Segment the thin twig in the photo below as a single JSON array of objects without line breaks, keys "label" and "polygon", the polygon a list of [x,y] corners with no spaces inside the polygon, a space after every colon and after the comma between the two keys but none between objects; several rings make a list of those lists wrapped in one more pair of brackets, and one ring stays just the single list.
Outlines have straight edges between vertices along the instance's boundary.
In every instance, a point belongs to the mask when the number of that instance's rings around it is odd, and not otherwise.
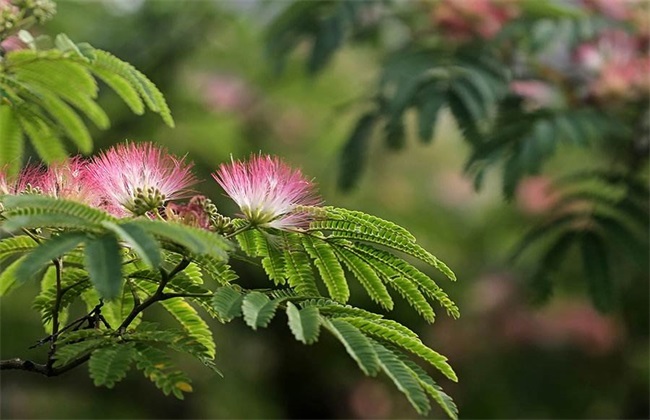
[{"label": "thin twig", "polygon": [[[89,353],[61,367],[57,368],[53,368],[54,354],[48,355],[48,363],[44,365],[35,363],[31,361],[17,358],[5,360],[0,360],[0,370],[20,370],[29,371],[41,374],[45,376],[57,376],[67,372],[83,364],[88,361],[90,357]],[[181,297],[174,294],[168,294],[164,293],[164,288],[173,278],[177,274],[185,269],[191,263],[187,258],[183,258],[169,273],[161,268],[161,281],[155,293],[144,301],[136,305],[115,332],[116,335],[122,334],[135,318],[143,311],[156,302],[175,297]],[[83,321],[95,316],[109,328],[110,327],[99,311],[104,302],[100,301],[100,304],[95,307],[89,314],[70,324],[60,331],[56,330],[51,336],[52,343],[51,352],[58,335],[72,326],[70,325],[80,325]],[[209,295],[199,295],[206,298]],[[199,297],[198,295],[190,297]]]}]

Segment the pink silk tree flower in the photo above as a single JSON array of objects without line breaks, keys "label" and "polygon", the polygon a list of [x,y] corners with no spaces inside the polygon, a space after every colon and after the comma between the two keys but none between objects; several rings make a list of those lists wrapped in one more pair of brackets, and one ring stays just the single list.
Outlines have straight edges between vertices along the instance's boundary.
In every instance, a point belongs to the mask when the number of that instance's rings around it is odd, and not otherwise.
[{"label": "pink silk tree flower", "polygon": [[207,230],[211,230],[211,222],[210,215],[206,207],[206,202],[208,201],[205,196],[198,195],[191,198],[188,203],[179,204],[173,203],[169,203],[165,208],[165,215],[167,220],[172,220],[184,224]]},{"label": "pink silk tree flower", "polygon": [[0,169],[0,195],[8,194],[13,195],[37,193],[38,194],[42,193],[42,179],[44,170],[40,165],[26,165],[17,176],[8,175],[7,168]]},{"label": "pink silk tree flower", "polygon": [[299,210],[297,206],[306,206],[319,205],[321,201],[314,191],[313,183],[305,178],[299,170],[293,169],[277,158],[261,156],[251,156],[248,162],[234,161],[228,164],[222,164],[213,177],[225,191],[237,204],[245,217],[252,225],[287,230],[293,230],[307,227],[312,218],[310,214]]},{"label": "pink silk tree flower", "polygon": [[99,193],[102,198],[102,206],[108,211],[116,216],[121,217],[131,214],[136,215],[143,215],[150,211],[156,210],[162,206],[168,201],[183,198],[189,194],[189,188],[197,181],[191,171],[192,164],[170,154],[164,149],[158,147],[152,143],[145,143],[137,144],[129,142],[115,146],[92,159],[88,166],[88,173],[91,184]]},{"label": "pink silk tree flower", "polygon": [[90,177],[87,168],[88,162],[80,156],[76,156],[61,162],[55,163],[42,172],[34,182],[35,186],[39,187],[44,195],[75,201],[91,206],[99,206],[101,198]]}]

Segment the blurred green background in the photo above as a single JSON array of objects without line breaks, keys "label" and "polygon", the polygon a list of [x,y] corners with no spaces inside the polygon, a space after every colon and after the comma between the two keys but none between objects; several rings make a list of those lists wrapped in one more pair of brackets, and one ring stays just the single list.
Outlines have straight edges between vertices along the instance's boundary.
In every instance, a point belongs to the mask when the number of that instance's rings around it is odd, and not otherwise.
[{"label": "blurred green background", "polygon": [[[379,71],[379,53],[370,47],[346,47],[318,78],[307,76],[299,49],[282,75],[275,75],[263,51],[263,29],[282,2],[228,1],[113,1],[59,1],[57,17],[41,31],[50,34],[65,32],[76,42],[86,41],[129,62],[149,76],[166,95],[178,127],[169,130],[153,113],[137,118],[110,92],[100,98],[113,123],[111,130],[93,133],[98,150],[124,140],[154,141],[191,158],[201,179],[200,191],[214,199],[223,213],[232,214],[236,210],[209,175],[222,161],[260,152],[279,155],[317,181],[325,203],[366,211],[399,223],[413,232],[422,245],[451,266],[460,281],[442,285],[461,308],[462,317],[456,322],[441,315],[433,325],[426,325],[404,302],[391,316],[418,331],[427,345],[448,356],[460,379],[457,385],[436,377],[458,404],[462,418],[649,418],[649,278],[629,278],[624,271],[617,280],[621,294],[619,307],[609,315],[598,314],[587,299],[576,257],[557,273],[555,297],[542,307],[531,305],[525,284],[527,266],[511,266],[507,256],[516,242],[544,211],[547,198],[542,187],[548,180],[540,176],[523,182],[513,203],[503,202],[496,177],[478,194],[461,172],[466,148],[450,116],[441,115],[433,145],[423,145],[411,137],[408,147],[396,155],[379,145],[371,149],[368,171],[355,191],[344,195],[335,189],[338,153],[359,114],[353,103],[368,91]],[[179,361],[194,380],[194,391],[183,402],[164,395],[136,371],[114,389],[95,388],[83,367],[61,377],[47,378],[23,372],[1,373],[1,418],[417,418],[417,414],[386,378],[365,378],[340,345],[328,336],[310,347],[298,344],[280,319],[265,330],[253,332],[239,319],[228,325],[213,324],[218,351],[217,362],[226,377],[220,378],[190,359]],[[43,336],[38,314],[28,309],[38,286],[22,288],[1,303],[1,357],[42,358],[44,350],[25,349]],[[567,148],[547,167],[550,175],[584,163],[584,152]],[[262,270],[253,266],[240,266],[241,277],[263,282]],[[381,309],[357,292],[357,304],[375,310]],[[172,322],[164,313],[153,311],[161,322]],[[436,406],[430,417],[444,417]]]}]

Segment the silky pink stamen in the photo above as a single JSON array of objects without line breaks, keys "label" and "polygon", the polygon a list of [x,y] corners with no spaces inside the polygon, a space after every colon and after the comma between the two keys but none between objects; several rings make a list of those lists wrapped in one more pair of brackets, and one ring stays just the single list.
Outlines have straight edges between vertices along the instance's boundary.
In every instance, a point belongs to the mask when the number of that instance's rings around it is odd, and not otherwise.
[{"label": "silky pink stamen", "polygon": [[293,169],[277,158],[273,158],[269,156],[252,156],[248,162],[234,161],[228,164],[222,164],[213,176],[226,192],[237,204],[246,218],[251,222],[257,225],[285,229],[305,227],[310,222],[310,216],[303,212],[295,211],[297,206],[309,206],[321,204],[320,198],[314,194],[312,182],[306,179],[299,170]]},{"label": "silky pink stamen", "polygon": [[134,201],[137,197],[153,191],[162,196],[164,202],[185,197],[189,194],[188,188],[196,182],[195,178],[191,172],[192,164],[185,162],[184,158],[177,158],[151,143],[125,143],[113,147],[94,158],[88,167],[89,176],[93,186],[98,190],[103,198],[103,204],[106,209],[117,216],[123,216],[133,211]]}]

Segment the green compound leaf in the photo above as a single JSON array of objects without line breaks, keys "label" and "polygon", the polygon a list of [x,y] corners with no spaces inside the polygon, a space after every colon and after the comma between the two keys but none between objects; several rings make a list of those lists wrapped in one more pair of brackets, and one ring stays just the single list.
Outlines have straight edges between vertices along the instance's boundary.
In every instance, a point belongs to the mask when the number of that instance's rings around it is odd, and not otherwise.
[{"label": "green compound leaf", "polygon": [[458,420],[458,409],[452,398],[444,392],[440,386],[427,374],[425,370],[408,358],[402,356],[401,359],[416,377],[420,385],[444,411],[452,420]]},{"label": "green compound leaf", "polygon": [[95,386],[105,386],[108,388],[113,388],[115,384],[125,378],[127,373],[136,354],[134,343],[127,343],[114,346],[101,348],[92,352],[88,365],[90,376],[93,380]]},{"label": "green compound leaf", "polygon": [[[16,273],[24,261],[27,257],[26,254],[15,261],[11,263],[8,267],[4,268],[2,272],[0,272],[0,296],[3,296],[7,294],[15,288],[18,278]],[[26,282],[20,282],[17,284],[23,284]]]},{"label": "green compound leaf", "polygon": [[242,306],[244,295],[243,295],[233,288],[228,286],[224,286],[215,291],[212,301],[212,305],[223,321],[228,322],[237,317],[242,316]]},{"label": "green compound leaf", "polygon": [[308,236],[303,236],[303,240],[304,248],[314,261],[314,263],[318,270],[323,280],[332,299],[345,304],[349,300],[350,293],[344,273],[335,253],[330,245],[322,240],[314,239]]},{"label": "green compound leaf", "polygon": [[10,174],[14,175],[18,173],[22,162],[23,148],[23,136],[16,117],[11,107],[4,105],[0,105],[0,168],[4,168]]},{"label": "green compound leaf", "polygon": [[192,392],[191,381],[186,374],[174,366],[166,353],[158,348],[139,343],[136,347],[137,351],[135,355],[136,367],[143,372],[145,376],[149,379],[166,395],[172,393],[179,399],[184,399],[183,392]]},{"label": "green compound leaf", "polygon": [[338,318],[352,325],[365,333],[377,338],[394,344],[420,357],[428,362],[442,372],[446,377],[455,382],[459,381],[456,374],[447,362],[447,358],[423,344],[418,338],[414,337],[410,334],[403,334],[400,330],[388,325],[382,325],[371,320],[360,318],[351,317],[349,318]]},{"label": "green compound leaf", "polygon": [[378,303],[387,310],[392,310],[394,305],[393,301],[386,287],[372,267],[354,253],[343,247],[332,247],[338,257],[344,264],[349,271],[354,275],[364,288],[372,300]]},{"label": "green compound leaf", "polygon": [[382,370],[386,373],[401,392],[405,394],[408,400],[420,415],[426,415],[430,410],[430,405],[426,394],[415,375],[408,367],[396,354],[377,342],[373,340],[372,344],[375,351]]},{"label": "green compound leaf", "polygon": [[19,236],[12,236],[0,240],[0,263],[4,261],[5,259],[10,258],[17,254],[22,254],[31,251],[39,245],[34,239],[26,235],[21,235]]},{"label": "green compound leaf", "polygon": [[302,309],[298,309],[293,303],[287,301],[287,313],[289,326],[296,340],[303,342],[305,344],[312,344],[318,340],[320,325],[319,310],[315,307],[306,307]]},{"label": "green compound leaf", "polygon": [[209,256],[223,262],[228,260],[228,251],[233,250],[233,245],[219,234],[181,224],[157,220],[138,220],[131,222],[131,225],[140,227],[148,233],[168,241],[182,246],[192,253],[196,254]]},{"label": "green compound leaf", "polygon": [[284,246],[283,256],[286,263],[286,274],[289,285],[302,295],[314,297],[319,297],[321,295],[316,284],[314,275],[309,258],[303,247],[299,237],[291,234],[283,234]]},{"label": "green compound leaf", "polygon": [[352,325],[347,321],[335,318],[329,319],[321,317],[321,324],[334,335],[344,346],[349,355],[356,361],[362,371],[369,376],[373,376],[377,374],[380,368],[379,361],[375,350],[369,339],[357,328]]},{"label": "green compound leaf", "polygon": [[[197,348],[206,358],[213,359],[216,354],[216,348],[212,333],[208,325],[191,305],[183,298],[176,297],[175,298],[164,300],[159,303],[176,319],[188,335],[196,344]],[[152,283],[139,282],[136,286],[152,295],[156,290],[156,285]]]},{"label": "green compound leaf", "polygon": [[251,292],[244,297],[242,307],[243,314],[246,324],[255,330],[259,327],[267,327],[274,316],[280,300],[270,300],[265,294],[258,292]]}]

